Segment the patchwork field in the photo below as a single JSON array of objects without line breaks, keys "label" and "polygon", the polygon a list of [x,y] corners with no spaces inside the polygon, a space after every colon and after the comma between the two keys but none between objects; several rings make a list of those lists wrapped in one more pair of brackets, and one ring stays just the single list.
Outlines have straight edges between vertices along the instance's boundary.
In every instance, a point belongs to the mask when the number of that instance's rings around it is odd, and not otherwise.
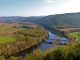
[{"label": "patchwork field", "polygon": [[14,32],[22,30],[25,30],[27,28],[23,28],[21,27],[22,25],[18,23],[10,23],[12,24],[8,23],[0,23],[0,44],[2,44],[12,42],[17,40],[11,35],[14,33]]},{"label": "patchwork field", "polygon": [[[32,28],[36,28],[37,26],[37,25],[29,22],[25,23],[16,23],[12,22],[14,23],[0,23],[0,44],[12,42],[17,40],[14,38],[14,32],[21,31],[19,30],[24,30],[28,29],[30,26]],[[28,28],[27,28],[27,27],[28,27]]]},{"label": "patchwork field", "polygon": [[12,36],[11,35],[15,32],[20,30],[24,30],[26,28],[21,28],[19,24],[17,23],[11,23],[13,24],[5,23],[0,23],[0,44],[2,44],[12,42],[17,40]]},{"label": "patchwork field", "polygon": [[19,23],[14,23],[10,24],[6,23],[0,23],[0,35],[10,35],[17,31],[22,30],[26,29],[24,27],[23,29]]}]

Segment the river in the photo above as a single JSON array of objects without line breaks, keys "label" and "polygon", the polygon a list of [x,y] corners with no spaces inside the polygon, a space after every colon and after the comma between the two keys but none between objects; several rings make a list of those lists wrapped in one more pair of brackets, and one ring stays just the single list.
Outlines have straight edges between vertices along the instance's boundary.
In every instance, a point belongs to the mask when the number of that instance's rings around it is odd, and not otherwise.
[{"label": "river", "polygon": [[[14,56],[22,56],[23,57],[27,54],[31,53],[36,49],[41,49],[39,50],[44,51],[48,49],[54,48],[58,46],[61,46],[59,45],[55,45],[42,42],[42,43],[36,46],[30,48],[26,50],[15,54]],[[55,34],[52,34],[50,31],[49,34],[49,39],[53,39],[60,38],[62,40],[68,40],[64,37],[61,37]],[[46,40],[46,42],[51,42],[49,41],[54,42],[54,40],[53,40]],[[66,42],[63,41],[60,43],[64,44]],[[67,41],[67,43],[68,43],[68,42]]]}]

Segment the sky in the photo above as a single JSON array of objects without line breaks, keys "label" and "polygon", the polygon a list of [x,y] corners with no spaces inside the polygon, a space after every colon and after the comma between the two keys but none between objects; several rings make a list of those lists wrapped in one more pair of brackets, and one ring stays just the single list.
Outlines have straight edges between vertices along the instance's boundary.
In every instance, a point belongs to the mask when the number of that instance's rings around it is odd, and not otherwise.
[{"label": "sky", "polygon": [[80,12],[80,0],[0,0],[0,16],[41,16],[52,15],[56,14],[71,13]]}]

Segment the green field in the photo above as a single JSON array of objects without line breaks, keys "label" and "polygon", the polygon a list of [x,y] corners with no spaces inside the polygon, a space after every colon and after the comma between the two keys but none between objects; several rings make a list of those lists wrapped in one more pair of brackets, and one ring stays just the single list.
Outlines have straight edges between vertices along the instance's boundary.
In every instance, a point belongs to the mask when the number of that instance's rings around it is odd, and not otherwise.
[{"label": "green field", "polygon": [[0,31],[7,31],[16,30],[16,31],[20,30],[24,30],[26,28],[17,28],[5,27],[0,27]]},{"label": "green field", "polygon": [[79,37],[78,32],[71,32],[73,33],[69,33],[69,34],[79,40],[80,40],[80,35]]},{"label": "green field", "polygon": [[13,37],[11,36],[0,36],[0,44],[1,44],[12,42],[17,40]]}]

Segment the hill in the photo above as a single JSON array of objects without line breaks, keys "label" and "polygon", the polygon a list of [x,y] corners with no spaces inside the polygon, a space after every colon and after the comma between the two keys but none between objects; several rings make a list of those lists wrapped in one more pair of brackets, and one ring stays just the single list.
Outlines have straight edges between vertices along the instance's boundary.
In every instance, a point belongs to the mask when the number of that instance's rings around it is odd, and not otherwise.
[{"label": "hill", "polygon": [[[12,21],[25,22],[31,22],[42,25],[47,27],[56,28],[60,28],[58,29],[62,28],[66,28],[71,27],[69,28],[74,27],[79,27],[80,25],[80,12],[76,13],[72,13],[60,14],[55,15],[43,16],[38,16],[24,17],[13,17],[12,20],[11,17],[7,17],[9,18],[8,21],[9,22],[10,22],[10,18],[11,20]],[[5,20],[5,19],[4,18],[4,20]]]},{"label": "hill", "polygon": [[33,20],[32,22],[42,25],[49,27],[58,28],[73,27],[79,27],[80,25],[80,13],[69,13],[65,14],[51,15],[47,16],[36,20]]},{"label": "hill", "polygon": [[71,27],[69,28],[74,27],[79,27],[80,25],[80,12],[76,13],[72,13],[60,14],[55,15],[43,16],[37,16],[25,17],[21,17],[17,16],[16,18],[16,16],[8,17],[0,17],[0,22],[2,20],[6,20],[8,22],[12,21],[25,22],[31,22],[45,26],[53,28],[60,28]]}]

